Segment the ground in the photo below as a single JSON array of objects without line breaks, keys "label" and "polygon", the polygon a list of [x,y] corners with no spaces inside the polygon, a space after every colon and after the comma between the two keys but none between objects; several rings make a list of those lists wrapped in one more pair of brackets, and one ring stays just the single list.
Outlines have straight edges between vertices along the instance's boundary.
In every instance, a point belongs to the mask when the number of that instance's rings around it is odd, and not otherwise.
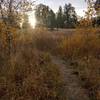
[{"label": "ground", "polygon": [[90,100],[87,94],[85,89],[81,86],[79,78],[77,77],[78,76],[72,73],[75,71],[72,67],[73,66],[68,65],[65,61],[57,57],[53,56],[52,55],[52,60],[54,64],[56,64],[60,70],[61,75],[65,84],[66,95],[68,99],[66,100]]}]

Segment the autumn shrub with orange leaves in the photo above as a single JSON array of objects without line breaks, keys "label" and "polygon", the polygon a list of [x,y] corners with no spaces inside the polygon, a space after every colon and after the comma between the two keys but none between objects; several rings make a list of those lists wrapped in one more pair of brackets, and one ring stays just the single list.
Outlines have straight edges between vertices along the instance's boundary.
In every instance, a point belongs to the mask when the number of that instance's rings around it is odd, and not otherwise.
[{"label": "autumn shrub with orange leaves", "polygon": [[[15,43],[16,45],[16,41],[17,33],[18,29],[14,27],[8,26],[3,22],[1,20],[0,25],[0,48],[2,52],[2,53],[6,54],[5,53],[7,54],[8,50],[8,48],[11,44],[12,46],[12,48],[10,49],[14,49]],[[9,44],[9,40],[10,38],[10,42]],[[11,51],[12,51],[13,50],[11,50]]]}]

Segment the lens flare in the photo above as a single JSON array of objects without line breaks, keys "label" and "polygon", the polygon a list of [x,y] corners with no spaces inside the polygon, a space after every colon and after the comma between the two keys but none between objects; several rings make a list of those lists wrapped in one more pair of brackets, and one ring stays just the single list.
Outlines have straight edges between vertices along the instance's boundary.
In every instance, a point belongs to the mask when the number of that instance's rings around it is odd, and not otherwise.
[{"label": "lens flare", "polygon": [[33,11],[31,14],[30,12],[29,18],[29,22],[33,28],[35,28],[36,22],[35,13]]}]

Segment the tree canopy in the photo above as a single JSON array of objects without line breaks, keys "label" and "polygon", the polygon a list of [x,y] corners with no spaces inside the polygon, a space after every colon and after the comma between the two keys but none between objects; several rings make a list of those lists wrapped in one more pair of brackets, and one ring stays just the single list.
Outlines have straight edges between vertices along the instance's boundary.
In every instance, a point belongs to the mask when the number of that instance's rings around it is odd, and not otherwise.
[{"label": "tree canopy", "polygon": [[10,25],[15,26],[19,25],[19,23],[21,20],[21,14],[23,14],[23,12],[27,12],[31,10],[32,10],[32,6],[33,6],[35,1],[33,0],[0,0],[0,16],[2,20],[3,18],[3,22],[6,24]]},{"label": "tree canopy", "polygon": [[36,8],[35,14],[37,22],[37,26],[36,24],[37,27],[41,26],[49,28],[74,28],[77,23],[77,15],[75,11],[75,8],[70,4],[64,4],[66,5],[62,8],[60,5],[58,10],[56,14],[52,9],[47,6],[43,4],[39,4]]}]

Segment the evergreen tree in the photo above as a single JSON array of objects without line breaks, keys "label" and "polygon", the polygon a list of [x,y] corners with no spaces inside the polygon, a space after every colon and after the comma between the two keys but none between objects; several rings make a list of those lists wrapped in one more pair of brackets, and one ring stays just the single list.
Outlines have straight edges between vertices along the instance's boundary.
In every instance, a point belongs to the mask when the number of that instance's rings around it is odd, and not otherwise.
[{"label": "evergreen tree", "polygon": [[55,12],[54,14],[53,10],[50,10],[49,13],[47,23],[48,21],[48,27],[52,29],[55,28],[56,24]]},{"label": "evergreen tree", "polygon": [[100,0],[96,0],[94,7],[95,8],[97,17],[95,19],[94,23],[98,26],[100,26]]},{"label": "evergreen tree", "polygon": [[77,16],[75,10],[75,8],[70,4],[65,4],[64,9],[64,23],[66,28],[70,28],[75,27],[75,26],[77,23]]},{"label": "evergreen tree", "polygon": [[63,11],[61,6],[60,6],[58,11],[57,14],[57,20],[56,18],[57,23],[55,24],[57,24],[57,28],[63,28],[64,23],[63,20]]}]

